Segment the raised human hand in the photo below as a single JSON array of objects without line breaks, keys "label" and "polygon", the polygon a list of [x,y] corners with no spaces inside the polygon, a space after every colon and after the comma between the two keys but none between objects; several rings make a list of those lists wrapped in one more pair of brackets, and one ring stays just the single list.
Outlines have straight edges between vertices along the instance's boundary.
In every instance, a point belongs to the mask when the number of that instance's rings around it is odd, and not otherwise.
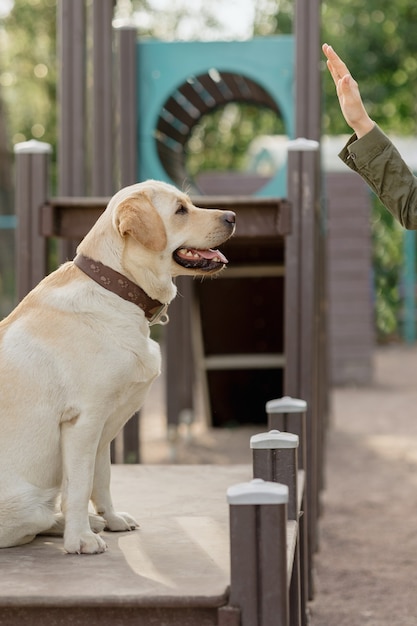
[{"label": "raised human hand", "polygon": [[369,132],[375,125],[373,121],[369,116],[364,106],[359,89],[358,83],[352,77],[347,66],[337,54],[332,47],[325,43],[322,47],[323,52],[327,58],[327,66],[335,84],[338,98],[342,113],[347,123],[355,132],[358,138]]}]

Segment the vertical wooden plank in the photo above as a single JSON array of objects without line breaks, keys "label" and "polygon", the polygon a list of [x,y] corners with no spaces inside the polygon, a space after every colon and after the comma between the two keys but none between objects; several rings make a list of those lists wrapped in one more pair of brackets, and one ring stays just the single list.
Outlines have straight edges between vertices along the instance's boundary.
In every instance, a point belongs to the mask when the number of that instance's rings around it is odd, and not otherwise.
[{"label": "vertical wooden plank", "polygon": [[140,453],[139,430],[139,423],[140,413],[138,410],[125,425],[123,429],[123,459],[125,463],[140,463]]},{"label": "vertical wooden plank", "polygon": [[261,591],[259,604],[260,610],[260,626],[289,626],[289,604],[286,549],[287,543],[287,514],[285,505],[264,505],[259,507],[259,526],[260,544],[259,549],[260,571]]},{"label": "vertical wooden plank", "polygon": [[288,151],[287,182],[287,192],[291,207],[291,219],[292,227],[291,232],[285,239],[285,257],[284,340],[285,361],[284,382],[284,393],[289,396],[298,397],[300,393],[299,389],[300,315],[300,242],[300,223],[301,219],[300,212],[301,203],[300,164],[300,154],[296,151]]},{"label": "vertical wooden plank", "polygon": [[93,133],[92,168],[92,195],[112,195],[114,191],[114,164],[113,93],[112,89],[113,83],[112,23],[114,0],[93,0],[93,103],[92,108],[94,112],[92,122]]},{"label": "vertical wooden plank", "polygon": [[17,219],[16,238],[17,282],[17,293],[19,301],[47,274],[47,243],[45,238],[40,235],[40,216],[39,209],[47,201],[49,190],[48,172],[49,166],[49,156],[52,150],[50,145],[36,140],[16,144],[14,149],[16,161],[16,188],[15,203]]},{"label": "vertical wooden plank", "polygon": [[30,290],[31,288],[30,270],[31,252],[31,228],[30,207],[29,188],[31,156],[27,154],[18,152],[19,144],[14,147],[15,155],[15,213],[17,217],[17,223],[15,233],[16,278],[16,293],[19,302]]},{"label": "vertical wooden plank", "polygon": [[[86,192],[87,151],[86,138],[86,0],[60,0],[57,9],[57,33],[58,57],[60,70],[58,74],[58,169],[58,193],[62,196],[84,196]],[[58,240],[58,255],[61,263],[74,257],[77,241],[67,240]]]},{"label": "vertical wooden plank", "polygon": [[301,274],[302,288],[302,311],[300,395],[306,400],[308,408],[307,431],[307,471],[309,478],[309,491],[310,535],[309,539],[312,551],[317,551],[318,545],[318,530],[317,523],[319,514],[320,460],[318,455],[321,432],[321,417],[319,409],[320,386],[319,371],[319,330],[320,326],[319,317],[319,281],[320,277],[318,261],[318,241],[319,207],[318,182],[319,173],[318,168],[318,150],[303,152],[303,192],[302,212],[303,216],[302,225],[302,270]]},{"label": "vertical wooden plank", "polygon": [[297,435],[291,433],[272,430],[271,431],[257,434],[251,437],[250,442],[250,448],[252,449],[253,465],[253,477],[268,481],[280,483],[287,485],[289,491],[288,512],[288,518],[294,520],[298,520],[298,472],[297,451],[299,443],[299,439]]},{"label": "vertical wooden plank", "polygon": [[230,487],[227,492],[227,499],[230,506],[231,578],[230,605],[239,608],[241,612],[241,626],[288,626],[289,615],[287,569],[287,538],[286,534],[287,520],[288,486],[256,479],[248,483],[243,483]]},{"label": "vertical wooden plank", "polygon": [[51,146],[48,144],[42,144],[36,148],[42,151],[32,154],[31,163],[31,250],[31,282],[32,288],[38,284],[45,276],[48,272],[47,246],[47,240],[41,235],[40,228],[40,208],[48,198],[49,192],[49,156],[51,152]]},{"label": "vertical wooden plank", "polygon": [[258,558],[257,551],[258,545],[256,512],[256,506],[230,506],[231,572],[230,605],[239,607],[241,612],[241,626],[260,626],[258,611]]},{"label": "vertical wooden plank", "polygon": [[309,487],[307,469],[306,420],[307,403],[303,400],[289,397],[285,397],[267,401],[266,408],[269,428],[276,428],[275,424],[282,424],[282,430],[298,435],[299,440],[297,466],[305,471],[305,481],[302,505],[302,514],[299,520],[299,526],[297,552],[297,561],[300,570],[292,573],[294,578],[291,582],[291,588],[290,597],[292,605],[290,613],[292,619],[298,606],[300,610],[300,623],[304,626],[308,624],[307,601],[313,597],[312,586],[312,564],[309,546],[309,522],[308,495]]},{"label": "vertical wooden plank", "polygon": [[119,186],[124,187],[135,183],[137,179],[137,83],[136,60],[136,43],[137,37],[136,28],[129,26],[116,29],[116,38],[118,51],[117,64],[117,123],[119,179]]},{"label": "vertical wooden plank", "polygon": [[[91,189],[92,195],[103,196],[111,196],[115,190],[115,180],[116,176],[114,108],[115,103],[114,94],[114,80],[113,33],[112,24],[114,4],[114,0],[92,0],[92,21],[93,47],[92,54],[93,66],[92,71],[93,79],[92,102],[92,134]],[[140,413],[136,412],[130,419],[123,432],[123,456],[124,462],[139,462],[140,458],[139,435],[139,427]],[[124,49],[131,44],[131,40],[127,46],[123,45],[124,55],[124,61],[130,66],[123,69],[123,84],[126,88],[126,77],[131,71],[131,51]],[[112,458],[116,457],[113,444],[112,449]],[[126,170],[126,177],[131,176],[131,172]],[[131,97],[130,89],[125,97]],[[122,70],[119,63],[116,70]],[[129,183],[135,180],[130,178]]]},{"label": "vertical wooden plank", "polygon": [[295,75],[296,127],[296,136],[319,140],[321,135],[321,90],[320,67],[320,0],[295,0],[295,40],[296,44]]},{"label": "vertical wooden plank", "polygon": [[[280,483],[288,486],[289,497],[287,513],[289,519],[299,522],[298,499],[298,467],[297,458],[298,436],[291,433],[272,430],[266,433],[260,433],[251,437],[250,444],[253,456],[253,477]],[[300,534],[298,534],[296,547],[292,569],[290,588],[290,626],[299,626],[302,622],[302,600],[305,596],[305,590],[301,590],[300,561]]]},{"label": "vertical wooden plank", "polygon": [[[303,238],[302,251],[308,255],[309,248],[305,249],[306,245],[315,248],[314,262],[313,284],[303,281],[302,294],[306,289],[314,292],[313,302],[309,299],[311,320],[308,328],[302,326],[303,358],[303,364],[300,374],[300,388],[295,392],[307,400],[309,407],[309,418],[307,424],[309,453],[308,458],[308,472],[310,483],[308,492],[310,519],[309,531],[312,551],[316,550],[318,541],[316,523],[319,510],[318,503],[319,490],[322,483],[320,461],[317,453],[322,450],[323,424],[323,415],[326,393],[322,386],[327,383],[318,376],[326,373],[325,358],[320,355],[320,351],[324,346],[324,338],[320,337],[324,322],[319,320],[320,304],[323,300],[322,279],[323,266],[319,259],[320,252],[317,248],[317,223],[319,218],[316,214],[316,221],[311,229],[306,228],[301,236]],[[320,0],[296,0],[295,8],[296,68],[296,135],[318,141],[321,136],[321,122],[320,107],[321,103],[320,52]],[[308,172],[309,164],[304,164],[303,184],[301,192],[303,197],[302,224],[305,225],[305,211],[310,203],[319,201],[318,178],[315,184]],[[309,266],[303,263],[302,277],[305,271],[309,271]],[[308,378],[305,370],[309,367],[314,368]],[[312,344],[307,337],[309,331]],[[313,198],[306,197],[313,192]]]},{"label": "vertical wooden plank", "polygon": [[58,24],[58,54],[60,70],[58,74],[59,137],[58,146],[58,193],[63,196],[83,196],[86,192],[86,19],[85,0],[60,0],[58,4],[57,18]]},{"label": "vertical wooden plank", "polygon": [[296,434],[299,438],[298,455],[298,468],[306,470],[307,466],[306,455],[306,416],[307,404],[304,400],[288,396],[283,397],[271,400],[266,403],[265,408],[268,419],[268,428],[271,430],[277,430],[289,432]]},{"label": "vertical wooden plank", "polygon": [[176,280],[178,295],[171,304],[169,310],[170,322],[166,328],[166,341],[167,351],[166,355],[167,371],[167,415],[168,431],[174,454],[177,431],[180,420],[187,416],[192,420],[194,404],[193,394],[195,381],[193,368],[194,358],[191,342],[192,315],[193,285],[189,277],[178,277]]}]

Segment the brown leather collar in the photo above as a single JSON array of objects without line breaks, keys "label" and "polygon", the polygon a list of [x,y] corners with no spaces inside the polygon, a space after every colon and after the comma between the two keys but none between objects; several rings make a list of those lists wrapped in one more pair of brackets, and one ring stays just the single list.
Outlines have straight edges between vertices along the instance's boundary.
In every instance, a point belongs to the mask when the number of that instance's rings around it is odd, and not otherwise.
[{"label": "brown leather collar", "polygon": [[96,261],[81,254],[78,254],[73,261],[75,265],[98,284],[122,298],[138,306],[144,311],[146,317],[150,323],[167,323],[168,317],[166,313],[168,305],[153,299],[148,296],[145,291],[136,284],[120,273],[98,261]]}]

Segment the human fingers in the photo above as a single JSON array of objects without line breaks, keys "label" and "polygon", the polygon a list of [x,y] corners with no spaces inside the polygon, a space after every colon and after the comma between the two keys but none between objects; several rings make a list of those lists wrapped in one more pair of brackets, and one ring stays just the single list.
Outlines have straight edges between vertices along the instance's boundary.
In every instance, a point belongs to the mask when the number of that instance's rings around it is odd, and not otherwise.
[{"label": "human fingers", "polygon": [[339,81],[339,77],[336,71],[331,62],[332,61],[327,60],[326,63],[327,66],[333,80],[337,88],[337,86]]},{"label": "human fingers", "polygon": [[333,72],[332,77],[336,76],[339,80],[346,74],[350,74],[349,70],[347,66],[337,54],[329,44],[323,44],[322,49],[325,55],[330,62],[333,68]]}]

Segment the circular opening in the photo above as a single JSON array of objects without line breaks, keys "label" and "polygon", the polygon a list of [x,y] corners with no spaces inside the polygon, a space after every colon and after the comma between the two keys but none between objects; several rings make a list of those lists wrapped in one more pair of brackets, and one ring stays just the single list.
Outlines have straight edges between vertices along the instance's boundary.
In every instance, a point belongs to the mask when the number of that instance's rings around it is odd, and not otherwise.
[{"label": "circular opening", "polygon": [[192,190],[199,193],[251,195],[265,185],[285,163],[286,153],[285,146],[286,142],[285,125],[278,106],[266,90],[247,77],[225,72],[220,72],[213,68],[206,74],[191,77],[165,102],[158,119],[156,134],[157,147],[160,160],[171,179],[179,186],[187,185]]},{"label": "circular opening", "polygon": [[[203,116],[192,130],[189,138],[185,145],[185,169],[195,187],[203,194],[234,194],[249,195],[256,192],[269,182],[279,168],[284,164],[286,155],[285,145],[286,135],[283,120],[276,112],[268,108],[242,103],[231,103]],[[276,153],[280,143],[283,145],[282,155]]]}]

